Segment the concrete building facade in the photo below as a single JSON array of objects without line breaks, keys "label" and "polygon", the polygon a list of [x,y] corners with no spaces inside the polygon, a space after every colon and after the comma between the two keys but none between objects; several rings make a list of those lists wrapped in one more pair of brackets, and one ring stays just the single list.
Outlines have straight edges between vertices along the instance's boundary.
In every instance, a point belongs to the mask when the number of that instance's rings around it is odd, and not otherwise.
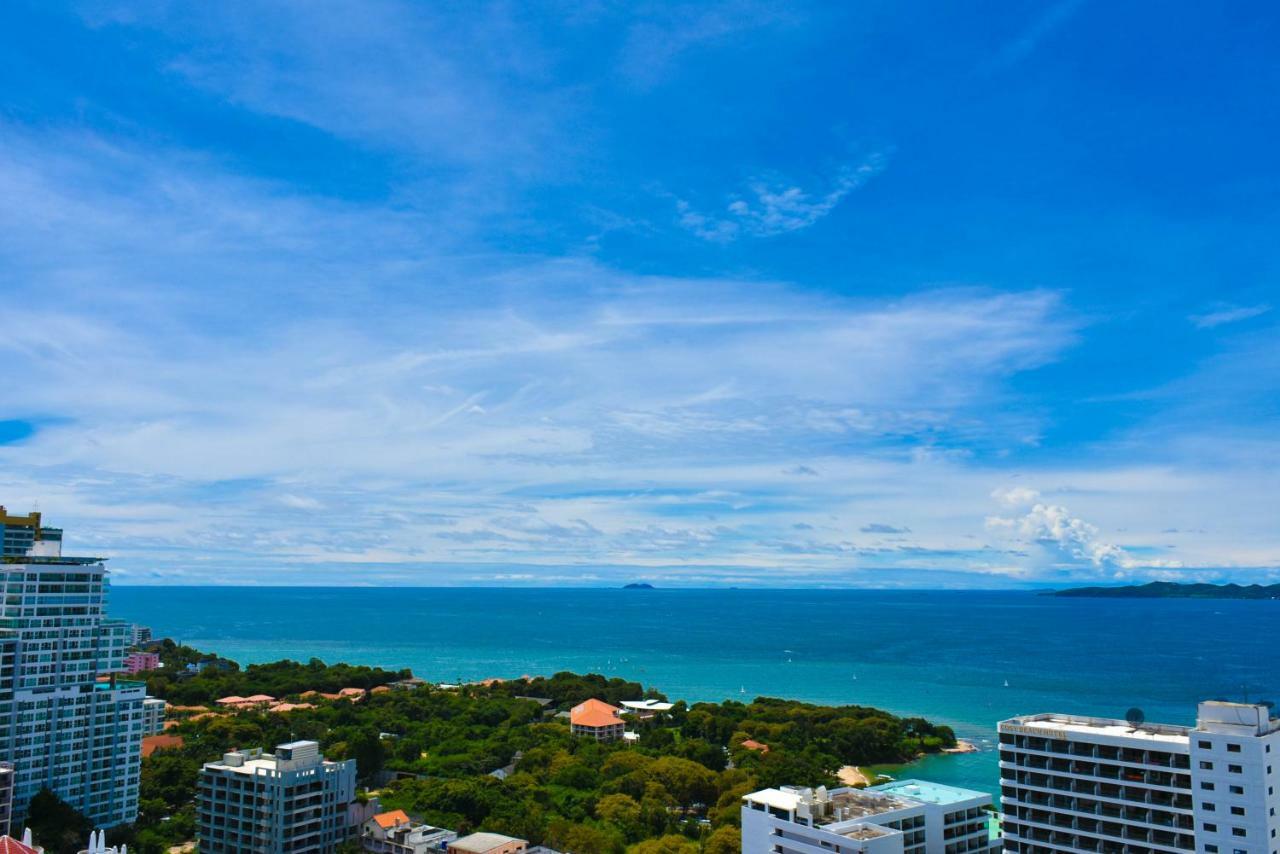
[{"label": "concrete building facade", "polygon": [[994,829],[990,794],[917,780],[906,780],[864,789],[846,787],[837,789],[790,787],[763,790],[745,796],[742,811],[742,854],[959,854],[1001,851],[1002,845]]},{"label": "concrete building facade", "polygon": [[131,633],[127,623],[106,619],[107,571],[101,558],[61,556],[62,531],[41,526],[38,513],[16,518],[0,511],[5,553],[0,556],[0,761],[13,764],[13,820],[22,820],[32,797],[46,787],[103,828],[134,821],[137,812],[144,685],[117,679],[114,675],[100,683],[97,677],[118,672]]},{"label": "concrete building facade", "polygon": [[1276,771],[1280,768],[1280,724],[1266,705],[1210,701],[1199,704],[1196,727],[1187,727],[1045,713],[1015,718],[999,723],[1001,783],[1005,822],[1006,851],[1030,854],[1054,852],[1122,852],[1126,854],[1164,854],[1197,851],[1207,854],[1280,854]]},{"label": "concrete building facade", "polygon": [[227,753],[221,761],[204,764],[201,772],[197,800],[198,837],[200,854],[239,854],[250,851],[265,854],[322,854],[330,851],[353,833],[347,821],[348,806],[355,796],[356,761],[325,761],[315,741],[298,741],[279,745],[271,755],[259,749]]}]

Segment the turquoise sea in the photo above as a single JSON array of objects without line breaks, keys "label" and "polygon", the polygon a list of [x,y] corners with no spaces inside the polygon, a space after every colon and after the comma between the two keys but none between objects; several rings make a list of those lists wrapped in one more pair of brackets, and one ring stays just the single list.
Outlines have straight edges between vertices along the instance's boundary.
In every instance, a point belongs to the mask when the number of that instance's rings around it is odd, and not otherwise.
[{"label": "turquoise sea", "polygon": [[947,723],[985,748],[978,754],[926,758],[908,773],[970,788],[995,792],[998,772],[992,742],[996,721],[1015,714],[1054,711],[1121,717],[1129,707],[1142,707],[1150,721],[1191,723],[1199,698],[1280,698],[1280,665],[1274,653],[1280,632],[1280,601],[1124,600],[1057,598],[1010,591],[492,589],[468,588],[157,588],[117,586],[112,590],[111,615],[149,625],[158,633],[248,664],[291,657],[411,668],[417,676],[440,682],[588,670],[639,680],[677,699],[714,700],[765,695],[836,704],[859,703]]}]

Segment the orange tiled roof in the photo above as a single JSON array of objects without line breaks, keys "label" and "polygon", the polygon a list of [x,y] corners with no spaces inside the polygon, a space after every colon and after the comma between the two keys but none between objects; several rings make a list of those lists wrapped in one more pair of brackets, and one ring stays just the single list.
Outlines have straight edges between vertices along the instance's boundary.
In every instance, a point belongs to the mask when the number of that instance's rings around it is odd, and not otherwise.
[{"label": "orange tiled roof", "polygon": [[145,757],[151,756],[156,750],[179,748],[183,746],[184,742],[182,736],[161,735],[146,736],[142,740],[142,756]]},{"label": "orange tiled roof", "polygon": [[402,810],[395,810],[393,811],[377,814],[373,818],[382,829],[390,829],[398,825],[410,823],[410,817]]},{"label": "orange tiled roof", "polygon": [[269,695],[261,694],[257,694],[244,698],[244,701],[250,703],[268,703],[273,702],[277,699]]},{"label": "orange tiled roof", "polygon": [[246,698],[235,695],[231,695],[217,700],[216,703],[220,705],[236,705],[245,702]]},{"label": "orange tiled roof", "polygon": [[742,742],[740,746],[746,749],[758,751],[762,753],[768,753],[770,749],[768,745],[751,739],[747,739]]},{"label": "orange tiled roof", "polygon": [[375,687],[371,689],[371,693],[377,694],[390,692],[392,689],[388,686],[384,685],[380,685]]},{"label": "orange tiled roof", "polygon": [[303,710],[316,708],[313,704],[307,703],[291,703],[286,702],[276,704],[270,707],[269,711],[273,713],[281,713],[290,712],[296,710]]},{"label": "orange tiled roof", "polygon": [[576,726],[597,727],[613,726],[621,723],[619,716],[621,710],[593,697],[574,707],[570,713],[571,724]]},{"label": "orange tiled roof", "polygon": [[339,696],[364,696],[366,692],[364,688],[346,687],[339,690]]},{"label": "orange tiled roof", "polygon": [[0,837],[0,854],[38,854],[37,849],[30,847],[7,835]]}]

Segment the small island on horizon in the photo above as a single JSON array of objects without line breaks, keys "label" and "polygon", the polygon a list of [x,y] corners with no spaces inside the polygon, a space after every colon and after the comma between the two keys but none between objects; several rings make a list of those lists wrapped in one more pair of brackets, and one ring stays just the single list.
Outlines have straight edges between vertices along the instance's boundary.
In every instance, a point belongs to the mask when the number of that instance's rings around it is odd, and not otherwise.
[{"label": "small island on horizon", "polygon": [[623,589],[634,590],[650,590],[655,589],[653,585],[645,582],[634,582],[623,585]]},{"label": "small island on horizon", "polygon": [[1047,591],[1043,595],[1066,597],[1127,598],[1183,598],[1206,599],[1246,599],[1255,600],[1280,599],[1280,584],[1266,585],[1254,584],[1250,585],[1198,583],[1185,583],[1155,581],[1146,584],[1111,587],[1086,587]]}]

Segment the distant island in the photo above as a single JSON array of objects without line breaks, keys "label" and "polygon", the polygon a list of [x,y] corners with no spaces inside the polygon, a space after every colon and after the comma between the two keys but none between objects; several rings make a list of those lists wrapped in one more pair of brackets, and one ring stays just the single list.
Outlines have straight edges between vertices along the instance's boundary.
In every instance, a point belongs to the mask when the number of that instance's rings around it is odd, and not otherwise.
[{"label": "distant island", "polygon": [[655,589],[652,584],[641,582],[637,582],[635,583],[629,583],[624,585],[623,589],[640,590],[650,590]]},{"label": "distant island", "polygon": [[1151,582],[1147,584],[1116,587],[1087,587],[1048,591],[1044,595],[1067,597],[1128,598],[1182,598],[1205,599],[1249,599],[1253,600],[1280,599],[1280,584],[1266,585],[1254,585],[1195,583]]}]

